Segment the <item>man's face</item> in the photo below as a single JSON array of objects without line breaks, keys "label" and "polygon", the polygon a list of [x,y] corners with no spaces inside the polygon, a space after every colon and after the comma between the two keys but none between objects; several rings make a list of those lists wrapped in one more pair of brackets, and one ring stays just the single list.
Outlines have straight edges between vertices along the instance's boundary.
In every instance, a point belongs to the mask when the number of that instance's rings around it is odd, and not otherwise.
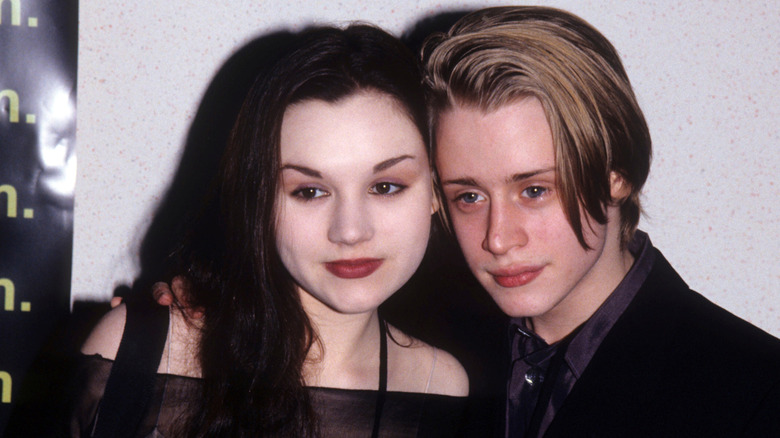
[{"label": "man's face", "polygon": [[564,214],[556,185],[556,170],[552,134],[541,103],[535,98],[525,98],[486,113],[474,106],[456,106],[440,115],[436,134],[437,142],[436,163],[456,236],[471,270],[503,311],[513,317],[531,317],[537,331],[542,335],[540,324],[559,326],[571,320],[585,320],[615,287],[612,258],[617,256],[619,246],[607,245],[607,226],[598,224],[583,214],[583,234],[591,250],[585,250],[580,244]]}]

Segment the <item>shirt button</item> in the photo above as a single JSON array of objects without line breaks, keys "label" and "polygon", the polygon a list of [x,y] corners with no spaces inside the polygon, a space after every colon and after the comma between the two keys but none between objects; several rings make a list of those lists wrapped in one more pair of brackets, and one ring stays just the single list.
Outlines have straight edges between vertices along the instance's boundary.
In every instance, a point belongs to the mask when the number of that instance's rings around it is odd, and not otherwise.
[{"label": "shirt button", "polygon": [[537,367],[532,367],[526,372],[524,377],[526,382],[532,387],[543,382],[544,380],[544,375],[541,369]]},{"label": "shirt button", "polygon": [[516,333],[527,338],[530,338],[531,336],[528,332],[524,330],[519,326],[514,326]]}]

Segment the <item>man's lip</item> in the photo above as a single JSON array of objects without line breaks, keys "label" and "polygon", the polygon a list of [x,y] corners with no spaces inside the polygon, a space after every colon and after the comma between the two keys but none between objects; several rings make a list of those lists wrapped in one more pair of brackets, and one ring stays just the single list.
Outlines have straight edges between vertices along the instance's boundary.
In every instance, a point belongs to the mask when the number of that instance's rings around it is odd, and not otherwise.
[{"label": "man's lip", "polygon": [[507,288],[523,286],[529,283],[539,276],[544,269],[544,265],[540,266],[523,266],[504,268],[488,271],[499,285]]},{"label": "man's lip", "polygon": [[371,275],[374,272],[380,267],[384,260],[383,259],[369,258],[361,258],[359,259],[351,259],[337,260],[325,263],[326,269],[334,275],[340,278],[350,279],[361,278]]}]

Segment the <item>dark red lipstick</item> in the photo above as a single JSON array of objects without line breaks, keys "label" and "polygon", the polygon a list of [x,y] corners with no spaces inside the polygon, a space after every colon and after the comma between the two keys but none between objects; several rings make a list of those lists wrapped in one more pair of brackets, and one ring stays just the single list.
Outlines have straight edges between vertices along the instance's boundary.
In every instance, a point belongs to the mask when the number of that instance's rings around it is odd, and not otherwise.
[{"label": "dark red lipstick", "polygon": [[383,262],[383,259],[365,258],[360,259],[338,260],[325,263],[326,269],[334,275],[340,278],[349,279],[363,278],[369,276],[379,268]]}]

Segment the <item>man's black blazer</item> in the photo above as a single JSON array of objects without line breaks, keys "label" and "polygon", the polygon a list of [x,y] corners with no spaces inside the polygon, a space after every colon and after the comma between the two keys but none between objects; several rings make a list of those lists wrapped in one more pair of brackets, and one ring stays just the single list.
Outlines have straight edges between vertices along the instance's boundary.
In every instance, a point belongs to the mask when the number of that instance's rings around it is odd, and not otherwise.
[{"label": "man's black blazer", "polygon": [[608,334],[547,430],[546,437],[780,437],[780,341],[720,308],[690,289],[658,251],[653,268],[636,296]]}]

